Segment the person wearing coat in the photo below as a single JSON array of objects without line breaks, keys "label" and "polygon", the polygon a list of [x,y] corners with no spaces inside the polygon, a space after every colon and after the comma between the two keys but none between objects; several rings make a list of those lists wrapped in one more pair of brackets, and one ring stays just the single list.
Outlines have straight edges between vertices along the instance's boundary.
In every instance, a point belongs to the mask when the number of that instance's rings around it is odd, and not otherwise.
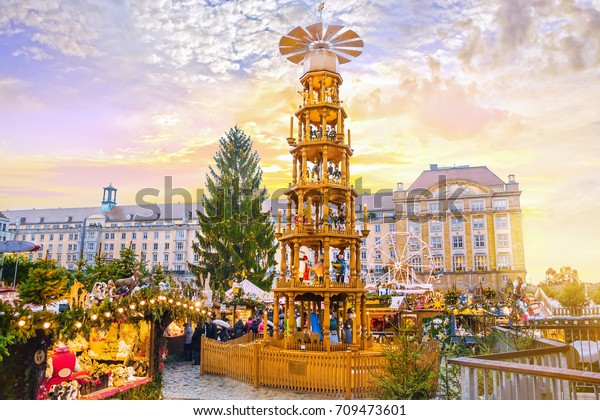
[{"label": "person wearing coat", "polygon": [[185,324],[184,333],[184,361],[192,361],[193,359],[192,344],[191,344],[194,331],[190,322]]},{"label": "person wearing coat", "polygon": [[242,319],[240,317],[234,326],[233,333],[233,339],[238,338],[244,335],[245,333],[246,328],[244,323]]},{"label": "person wearing coat", "polygon": [[193,359],[193,365],[199,365],[200,363],[201,342],[201,338],[206,332],[204,325],[198,324],[195,329],[191,340],[191,344]]}]

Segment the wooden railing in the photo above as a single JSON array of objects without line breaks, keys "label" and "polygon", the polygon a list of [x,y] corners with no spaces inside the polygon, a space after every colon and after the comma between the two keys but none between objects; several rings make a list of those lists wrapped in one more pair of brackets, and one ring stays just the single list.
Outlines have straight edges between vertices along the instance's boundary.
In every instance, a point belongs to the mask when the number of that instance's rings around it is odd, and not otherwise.
[{"label": "wooden railing", "polygon": [[[286,278],[280,277],[276,282],[276,288],[289,288],[293,287],[304,288],[321,288],[325,287],[325,283],[319,279],[320,280],[304,281],[300,282],[299,279],[295,281],[290,278]],[[358,278],[350,278],[349,282],[338,282],[332,281],[336,276],[332,274],[330,278],[329,288],[347,289],[346,288],[365,288],[365,283],[362,279]]]},{"label": "wooden railing", "polygon": [[537,339],[533,349],[470,357],[462,357],[449,360],[450,364],[459,365],[461,370],[461,391],[462,399],[472,400],[477,399],[529,400],[534,399],[566,400],[583,399],[599,399],[600,381],[600,373],[579,371],[571,368],[574,364],[573,350],[571,346],[549,340]]},{"label": "wooden railing", "polygon": [[202,337],[201,373],[224,375],[243,382],[252,383],[255,387],[266,386],[290,389],[298,391],[313,392],[326,394],[334,398],[371,398],[377,390],[377,377],[387,362],[384,355],[379,352],[359,352],[355,351],[335,352],[285,350],[267,345],[262,342],[243,344],[222,343]]}]

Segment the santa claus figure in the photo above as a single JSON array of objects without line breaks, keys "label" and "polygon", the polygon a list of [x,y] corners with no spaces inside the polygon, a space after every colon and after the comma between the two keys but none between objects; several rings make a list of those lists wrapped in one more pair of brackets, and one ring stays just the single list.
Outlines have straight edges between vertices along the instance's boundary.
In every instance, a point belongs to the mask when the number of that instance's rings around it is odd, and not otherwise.
[{"label": "santa claus figure", "polygon": [[72,380],[80,376],[89,375],[89,371],[80,371],[80,369],[76,355],[66,346],[60,342],[55,349],[54,354],[48,359],[46,373],[47,382],[45,383],[46,389],[50,389],[50,386],[59,384],[63,382]]}]

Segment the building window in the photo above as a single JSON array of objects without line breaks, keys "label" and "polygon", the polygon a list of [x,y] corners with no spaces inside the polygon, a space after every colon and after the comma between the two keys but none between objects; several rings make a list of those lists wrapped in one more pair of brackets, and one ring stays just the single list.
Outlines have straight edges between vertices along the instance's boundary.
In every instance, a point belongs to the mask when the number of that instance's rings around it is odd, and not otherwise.
[{"label": "building window", "polygon": [[184,259],[184,254],[180,253],[177,253],[175,256],[175,261],[178,262],[182,262]]},{"label": "building window", "polygon": [[464,208],[464,206],[463,201],[459,200],[455,200],[457,201],[449,201],[448,207],[451,212],[454,213],[459,213],[463,212]]},{"label": "building window", "polygon": [[394,232],[396,231],[396,227],[395,224],[390,224],[389,227],[389,232]]},{"label": "building window", "polygon": [[184,243],[182,242],[177,242],[176,244],[176,248],[174,249],[179,250],[183,250],[184,248]]},{"label": "building window", "polygon": [[409,260],[409,264],[413,267],[415,271],[420,272],[423,270],[422,261],[422,260],[421,256],[415,255],[416,256],[412,256]]},{"label": "building window", "polygon": [[509,247],[509,235],[507,234],[498,234],[497,237],[497,241],[498,247],[503,248]]},{"label": "building window", "polygon": [[442,250],[442,238],[440,237],[431,237],[431,241],[430,244],[432,249]]},{"label": "building window", "polygon": [[440,203],[439,201],[437,202],[429,202],[428,205],[428,212],[431,213],[436,214],[440,212]]},{"label": "building window", "polygon": [[[50,234],[49,236],[49,240],[52,241],[54,240],[54,234]],[[24,236],[23,239],[25,239]]]},{"label": "building window", "polygon": [[141,252],[141,261],[145,261],[146,259],[146,254],[145,252]]},{"label": "building window", "polygon": [[63,234],[59,234],[59,240],[62,241],[63,241],[64,237],[64,235]]},{"label": "building window", "polygon": [[143,243],[142,246],[142,250],[145,250],[143,251],[147,250],[147,243]]},{"label": "building window", "polygon": [[375,237],[375,245],[377,246],[381,245],[381,238],[379,237]]},{"label": "building window", "polygon": [[507,210],[508,208],[507,200],[505,199],[497,199],[493,200],[493,209],[496,210]]},{"label": "building window", "polygon": [[78,244],[74,244],[73,247],[73,251],[77,251],[78,249]]},{"label": "building window", "polygon": [[381,225],[379,224],[375,224],[375,233],[380,233],[381,231]]},{"label": "building window", "polygon": [[474,257],[474,269],[477,270],[487,270],[487,256],[484,254],[475,254]]},{"label": "building window", "polygon": [[430,231],[433,232],[441,232],[442,230],[442,222],[439,220],[431,220],[430,223]]},{"label": "building window", "polygon": [[418,214],[420,211],[420,206],[418,203],[414,203],[412,204],[408,204],[407,209],[407,213],[409,216],[412,215],[418,215]]},{"label": "building window", "polygon": [[165,239],[170,239],[170,232],[166,231],[168,232],[165,232]]},{"label": "building window", "polygon": [[46,235],[42,234],[40,236],[40,241],[44,241],[45,240],[45,236]]},{"label": "building window", "polygon": [[159,232],[154,232],[154,239],[158,239],[159,237]]},{"label": "building window", "polygon": [[120,244],[120,250],[124,250],[125,248],[125,244]]},{"label": "building window", "polygon": [[159,262],[158,261],[158,254],[153,254],[152,258],[152,262],[155,263]]},{"label": "building window", "polygon": [[463,229],[463,218],[461,217],[453,217],[455,218],[451,218],[451,230],[456,231],[462,231]]},{"label": "building window", "polygon": [[420,231],[420,226],[419,222],[414,221],[410,221],[408,222],[409,232],[414,233],[419,233]]},{"label": "building window", "polygon": [[409,240],[409,250],[412,251],[418,251],[420,247],[418,238],[412,237]]},{"label": "building window", "polygon": [[165,262],[169,262],[169,254],[164,254],[164,256],[163,261]]},{"label": "building window", "polygon": [[30,240],[33,241],[35,241],[35,235],[33,234],[30,235]]},{"label": "building window", "polygon": [[394,249],[391,249],[390,252],[390,258],[395,259],[396,259],[396,253]]},{"label": "building window", "polygon": [[131,244],[131,250],[134,250],[135,252],[136,248],[136,244]]},{"label": "building window", "polygon": [[165,243],[165,250],[169,250],[170,248],[170,244],[169,243]]},{"label": "building window", "polygon": [[[443,270],[443,256],[441,255],[436,255],[432,256],[432,263],[434,270],[438,271]],[[437,275],[440,273],[438,272],[439,273],[433,273]]]},{"label": "building window", "polygon": [[367,246],[367,240],[366,238],[362,240],[361,246]]},{"label": "building window", "polygon": [[73,240],[74,237],[72,233],[70,234],[69,235],[69,240]]},{"label": "building window", "polygon": [[154,243],[153,246],[153,250],[156,251],[158,250],[159,245],[158,243]]},{"label": "building window", "polygon": [[73,250],[73,246],[74,245],[70,244],[68,246],[68,251],[72,251]]},{"label": "building window", "polygon": [[62,254],[58,254],[57,257],[57,262],[58,262],[60,263],[62,259]]},{"label": "building window", "polygon": [[135,232],[132,233],[132,238],[133,240],[137,239],[137,233]]},{"label": "building window", "polygon": [[508,227],[508,217],[503,215],[504,216],[496,216],[495,219],[495,224],[497,229],[507,229]]},{"label": "building window", "polygon": [[103,247],[103,251],[106,251],[104,252],[108,251],[108,244],[105,243]]},{"label": "building window", "polygon": [[452,239],[452,245],[453,249],[462,249],[463,247],[463,236],[453,236]]},{"label": "building window", "polygon": [[58,252],[62,252],[63,246],[62,244],[58,244],[58,248],[57,250]]},{"label": "building window", "polygon": [[452,256],[452,267],[453,271],[465,271],[465,259],[464,255],[460,254],[456,254]]},{"label": "building window", "polygon": [[143,232],[143,239],[148,239],[148,232]]},{"label": "building window", "polygon": [[126,234],[124,231],[121,235],[121,239],[124,240],[126,240]]},{"label": "building window", "polygon": [[109,251],[114,251],[114,244],[110,243],[112,244],[109,244]]},{"label": "building window", "polygon": [[506,253],[502,253],[498,254],[498,269],[510,269],[511,267],[511,261],[510,254]]},{"label": "building window", "polygon": [[485,235],[474,235],[474,244],[475,248],[481,248],[485,247]]},{"label": "building window", "polygon": [[484,209],[484,201],[482,200],[472,200],[469,202],[470,210],[473,211],[483,211]]},{"label": "building window", "polygon": [[177,230],[176,233],[176,239],[185,239],[185,235],[186,231],[184,230]]},{"label": "building window", "polygon": [[474,217],[473,220],[473,230],[483,230],[485,227],[484,222],[484,218],[482,217]]},{"label": "building window", "polygon": [[78,234],[75,234],[74,236],[74,240],[76,240],[77,242],[78,238]]}]

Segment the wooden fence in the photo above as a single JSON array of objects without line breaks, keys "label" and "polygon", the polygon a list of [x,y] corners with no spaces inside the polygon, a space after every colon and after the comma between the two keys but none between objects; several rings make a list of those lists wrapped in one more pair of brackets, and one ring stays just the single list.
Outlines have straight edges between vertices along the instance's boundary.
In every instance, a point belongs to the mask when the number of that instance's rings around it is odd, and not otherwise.
[{"label": "wooden fence", "polygon": [[255,387],[266,386],[326,394],[334,398],[367,398],[372,397],[377,388],[377,377],[387,362],[384,355],[379,352],[351,351],[341,352],[295,351],[268,346],[263,342],[240,344],[229,342],[222,343],[202,337],[201,373],[224,375],[243,382],[252,383]]}]

